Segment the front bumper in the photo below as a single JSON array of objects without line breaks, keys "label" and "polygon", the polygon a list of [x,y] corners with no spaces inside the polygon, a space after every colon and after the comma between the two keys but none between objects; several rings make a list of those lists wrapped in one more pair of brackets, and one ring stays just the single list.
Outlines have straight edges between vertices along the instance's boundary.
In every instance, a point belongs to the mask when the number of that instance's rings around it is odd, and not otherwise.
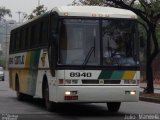
[{"label": "front bumper", "polygon": [[[93,103],[96,102],[100,103],[109,102],[137,102],[139,99],[139,86],[59,86],[57,90],[57,99],[53,102],[89,102]],[[65,92],[68,91],[73,91],[78,94],[74,95],[72,97],[77,96],[77,99],[75,100],[65,100]],[[128,94],[129,91],[133,91],[137,94],[134,95]]]}]

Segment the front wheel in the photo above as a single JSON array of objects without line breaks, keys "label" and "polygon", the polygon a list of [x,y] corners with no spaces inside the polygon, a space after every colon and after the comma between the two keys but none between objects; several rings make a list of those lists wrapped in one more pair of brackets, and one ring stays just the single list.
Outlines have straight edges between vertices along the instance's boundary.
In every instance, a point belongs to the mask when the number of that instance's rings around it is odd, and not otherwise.
[{"label": "front wheel", "polygon": [[17,99],[20,101],[24,101],[25,99],[25,94],[24,94],[20,92],[20,88],[19,79],[17,77],[16,82],[16,89]]},{"label": "front wheel", "polygon": [[107,105],[109,111],[112,112],[118,112],[119,108],[120,108],[121,102],[108,102]]},{"label": "front wheel", "polygon": [[43,89],[43,97],[45,104],[46,109],[51,112],[52,111],[54,110],[53,107],[55,108],[55,107],[54,103],[49,100],[49,90],[48,83],[46,82]]},{"label": "front wheel", "polygon": [[17,99],[20,101],[24,101],[26,97],[25,94],[21,93],[18,91],[16,92],[17,96]]}]

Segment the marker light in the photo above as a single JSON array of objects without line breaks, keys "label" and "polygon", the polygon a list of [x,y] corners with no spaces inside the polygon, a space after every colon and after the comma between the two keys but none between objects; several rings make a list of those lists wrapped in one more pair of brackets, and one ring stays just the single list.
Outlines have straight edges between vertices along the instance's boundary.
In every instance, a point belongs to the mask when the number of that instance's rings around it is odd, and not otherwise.
[{"label": "marker light", "polygon": [[94,17],[96,17],[96,14],[94,13],[91,15]]},{"label": "marker light", "polygon": [[64,84],[64,80],[63,79],[59,79],[59,83],[60,85]]},{"label": "marker light", "polygon": [[70,13],[66,12],[65,11],[64,16],[68,16],[69,14]]}]

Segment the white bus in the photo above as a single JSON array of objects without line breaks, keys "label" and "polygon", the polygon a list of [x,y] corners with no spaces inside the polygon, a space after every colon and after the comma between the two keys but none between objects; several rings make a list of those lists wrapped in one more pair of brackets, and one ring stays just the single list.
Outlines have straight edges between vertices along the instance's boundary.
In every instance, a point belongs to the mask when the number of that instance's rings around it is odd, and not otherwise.
[{"label": "white bus", "polygon": [[35,97],[43,98],[45,102],[46,108],[50,111],[56,107],[58,103],[107,103],[108,110],[114,112],[118,111],[122,102],[134,102],[139,100],[139,84],[140,74],[139,51],[139,45],[137,23],[137,16],[131,11],[109,7],[89,6],[65,6],[63,7],[56,7],[52,10],[18,27],[11,31],[9,63],[10,84],[10,88],[16,90],[18,99],[23,100],[28,95]]}]

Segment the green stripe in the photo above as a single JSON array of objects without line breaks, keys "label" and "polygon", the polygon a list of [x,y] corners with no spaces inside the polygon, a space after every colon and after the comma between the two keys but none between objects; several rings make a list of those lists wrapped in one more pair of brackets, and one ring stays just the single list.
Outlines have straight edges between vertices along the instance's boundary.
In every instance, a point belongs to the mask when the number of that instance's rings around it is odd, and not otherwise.
[{"label": "green stripe", "polygon": [[121,70],[117,71],[119,70],[115,71],[108,70],[110,71],[103,70],[100,74],[98,78],[99,79],[106,79],[119,80],[122,78],[125,71],[119,71]]},{"label": "green stripe", "polygon": [[37,71],[39,60],[40,54],[40,50],[36,50],[38,51],[33,51],[31,52],[30,65],[29,73],[28,84],[28,93],[31,95],[35,95],[36,85],[38,73],[38,69]]},{"label": "green stripe", "polygon": [[112,75],[113,71],[102,71],[99,76],[98,79],[110,79],[110,78]]},{"label": "green stripe", "polygon": [[116,80],[120,80],[122,78],[124,71],[114,71],[112,74],[111,78],[110,79]]},{"label": "green stripe", "polygon": [[31,52],[31,57],[30,64],[30,68],[37,68],[38,66],[40,53],[40,50],[35,51]]}]

